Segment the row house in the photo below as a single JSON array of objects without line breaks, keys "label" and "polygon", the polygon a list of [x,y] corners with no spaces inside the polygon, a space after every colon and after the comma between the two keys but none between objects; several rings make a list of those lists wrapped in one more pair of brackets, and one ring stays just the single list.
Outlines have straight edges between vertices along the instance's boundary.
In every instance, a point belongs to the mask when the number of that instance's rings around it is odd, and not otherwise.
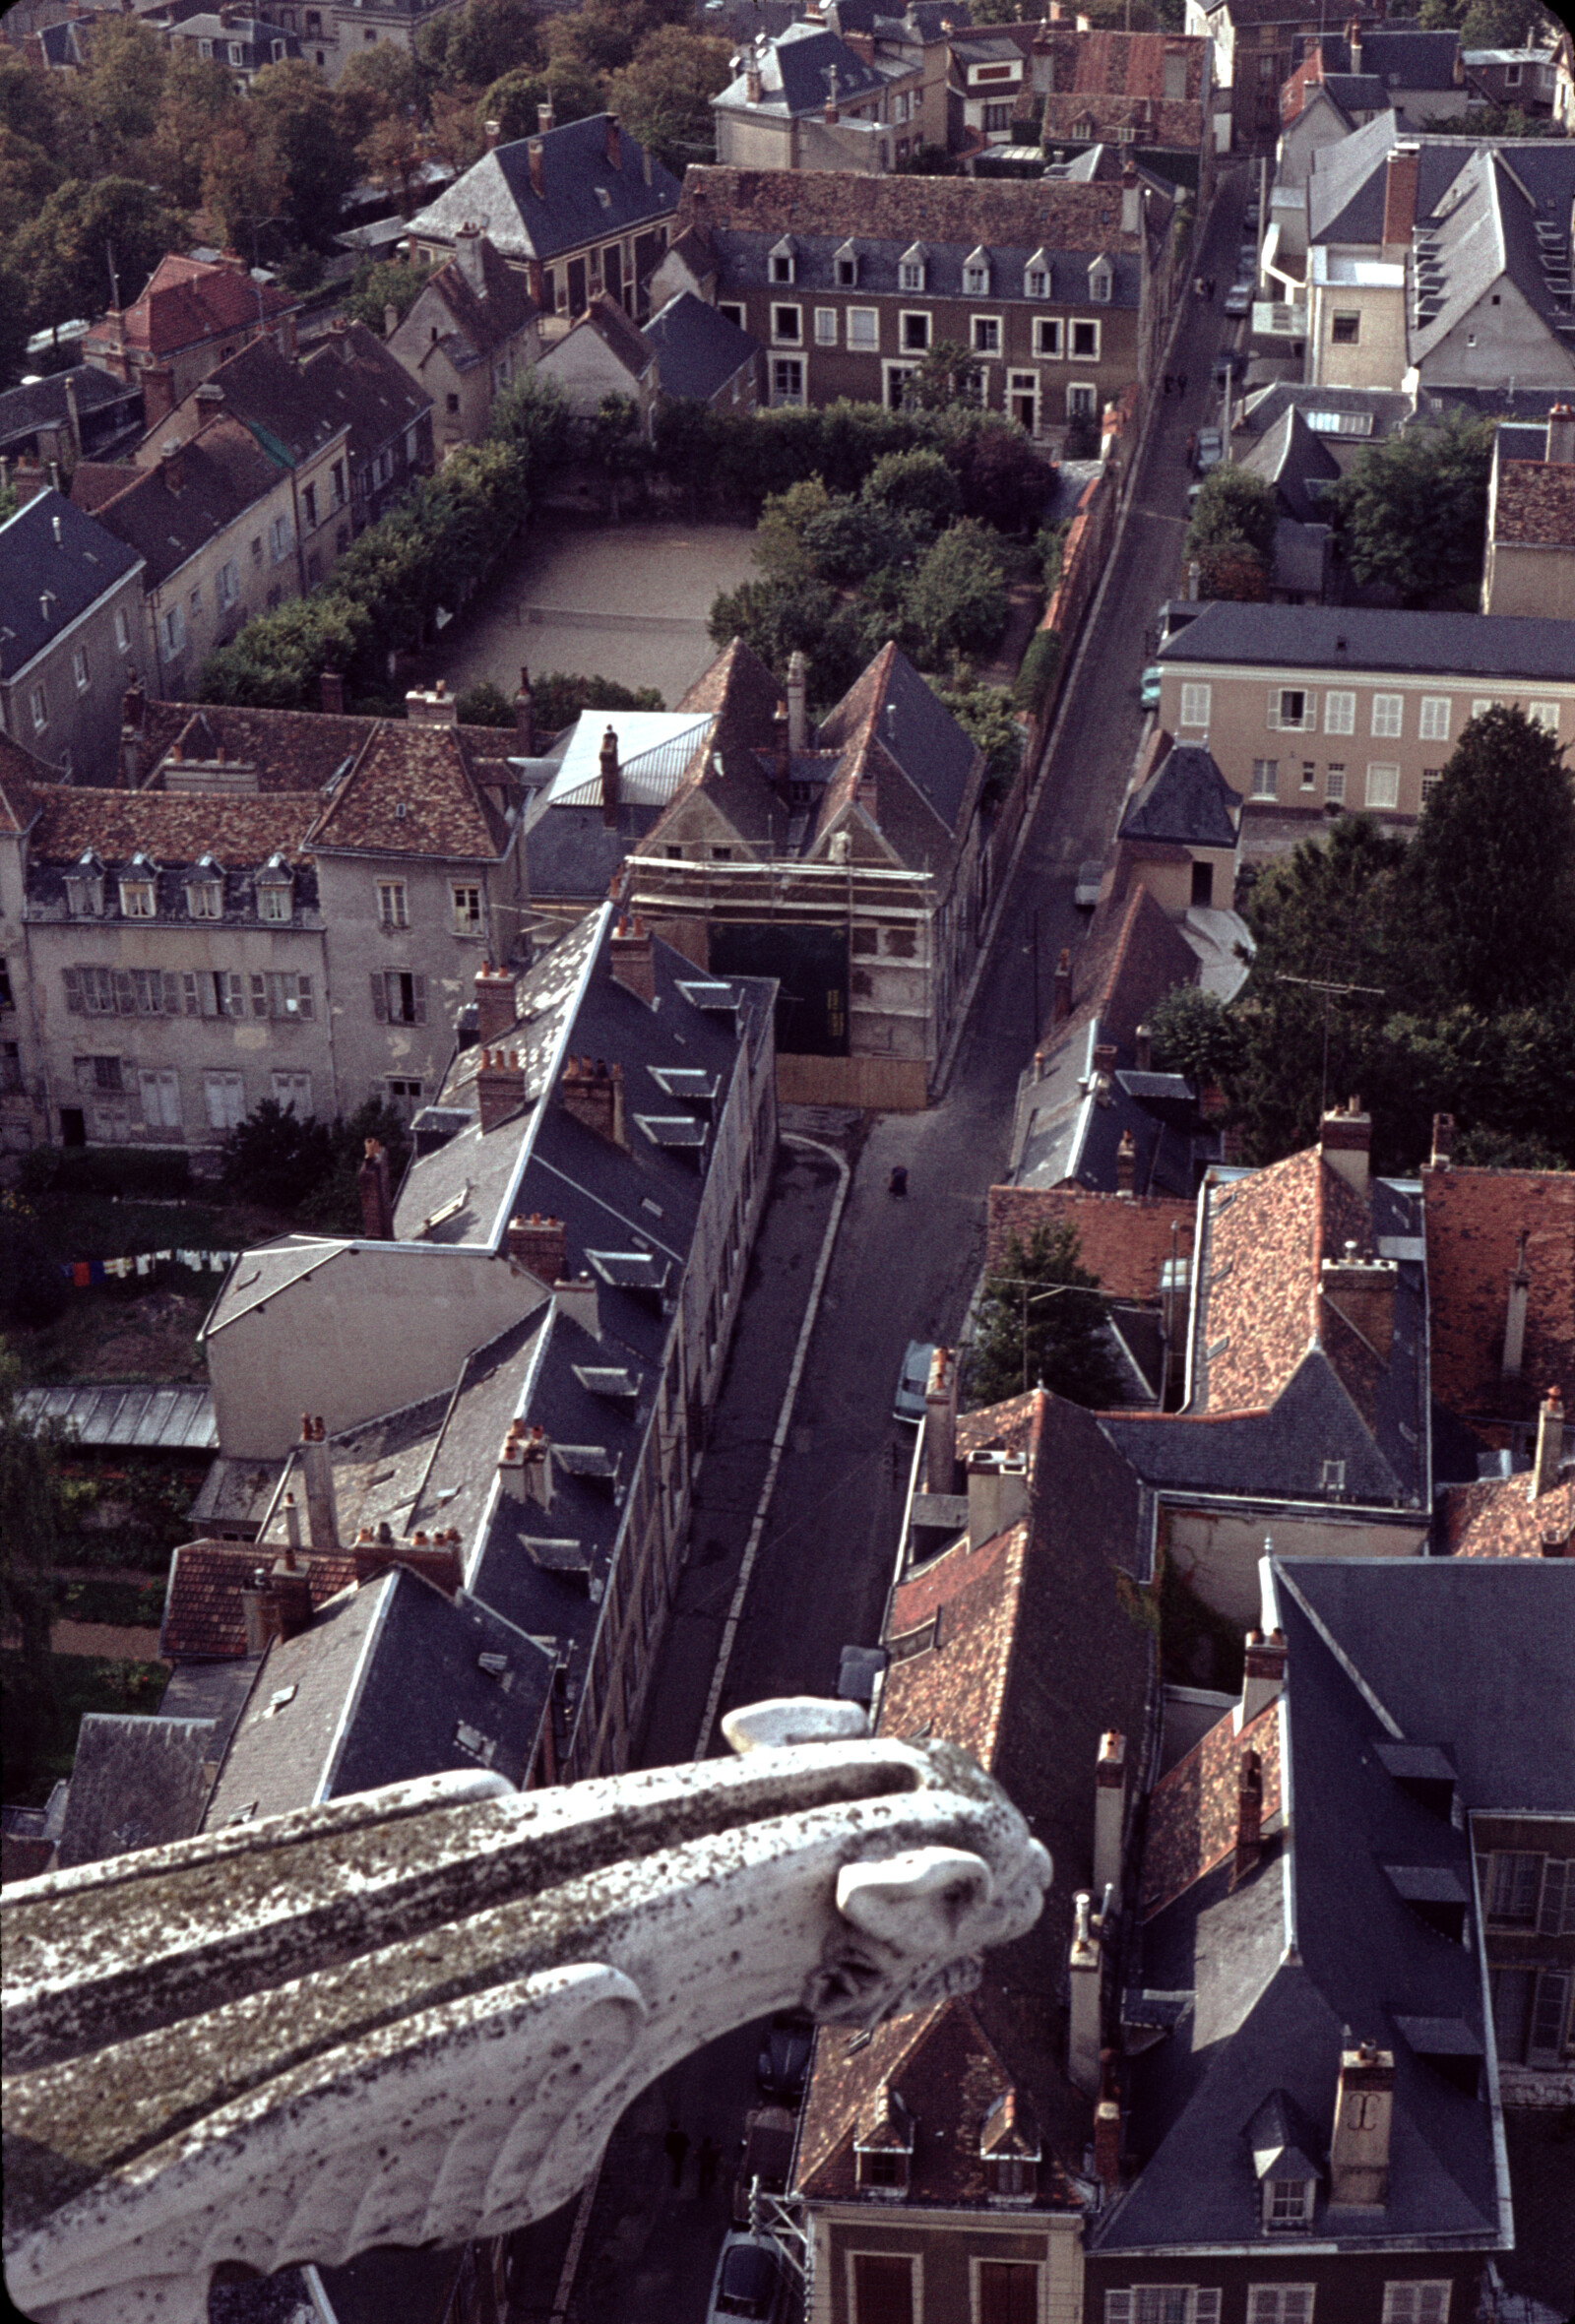
[{"label": "row house", "polygon": [[51,487],[39,492],[0,525],[0,730],[55,777],[99,780],[113,772],[127,661],[143,660],[146,557]]},{"label": "row house", "polygon": [[656,277],[659,292],[691,289],[711,301],[764,346],[768,400],[776,407],[822,406],[842,398],[900,407],[925,354],[943,344],[962,345],[979,361],[984,403],[1036,433],[1077,417],[1093,419],[1132,382],[1148,376],[1163,313],[1172,203],[1159,187],[1132,171],[1116,182],[1020,182],[893,177],[867,182],[830,172],[802,174],[692,167],[676,228],[682,240]]},{"label": "row house", "polygon": [[825,0],[818,13],[868,63],[886,68],[901,67],[905,75],[917,77],[897,85],[913,97],[905,119],[897,121],[896,159],[915,153],[922,147],[947,149],[951,141],[951,39],[954,31],[965,30],[951,0],[911,0],[900,16],[872,0]]},{"label": "row house", "polygon": [[[1296,0],[1186,0],[1185,32],[1213,41],[1213,77],[1218,87],[1230,93],[1230,143],[1238,150],[1272,148],[1280,123],[1281,90],[1313,41],[1326,34],[1329,28],[1319,12],[1296,4]],[[1382,24],[1387,0],[1354,0],[1340,13],[1359,29]]]},{"label": "row house", "polygon": [[220,63],[230,75],[238,94],[247,94],[257,74],[274,64],[301,60],[302,48],[296,32],[275,20],[261,18],[239,7],[226,4],[216,10],[201,10],[171,26],[164,35],[169,48],[191,60]]},{"label": "row house", "polygon": [[679,196],[678,184],[662,163],[622,128],[615,114],[605,113],[559,125],[545,115],[538,136],[496,145],[410,222],[408,248],[412,261],[440,265],[458,251],[462,231],[478,223],[504,261],[524,268],[531,296],[543,319],[542,338],[549,338],[586,310],[591,293],[603,291],[638,321],[650,311],[647,284],[666,246]]},{"label": "row house", "polygon": [[1051,0],[1044,22],[978,26],[953,34],[953,143],[968,151],[1002,142],[1036,142],[1054,155],[1102,144],[1132,150],[1136,157],[1192,188],[1202,210],[1213,196],[1216,152],[1208,40],[1190,33],[1095,29]]},{"label": "row house", "polygon": [[286,0],[270,12],[287,41],[298,41],[296,52],[318,68],[330,82],[337,82],[347,60],[383,43],[406,53],[414,53],[417,31],[438,15],[461,5],[461,0],[317,0],[315,5],[301,5],[299,0]]},{"label": "row house", "polygon": [[780,170],[825,170],[879,173],[905,161],[917,147],[922,62],[910,54],[884,55],[873,31],[836,31],[816,16],[788,26],[774,39],[760,38],[743,49],[736,78],[713,99],[718,160],[725,166]]},{"label": "row house", "polygon": [[1575,667],[1570,623],[1555,618],[1219,602],[1211,604],[1158,650],[1162,683],[1159,723],[1179,742],[1206,744],[1230,786],[1245,802],[1247,829],[1258,811],[1319,823],[1326,813],[1366,810],[1403,827],[1414,825],[1469,721],[1495,706],[1516,707],[1563,743],[1575,739]]},{"label": "row house", "polygon": [[481,757],[506,738],[438,722],[454,708],[448,696],[418,697],[407,722],[136,703],[125,742],[128,775],[145,770],[143,787],[112,789],[7,782],[3,842],[7,924],[19,932],[7,959],[23,1079],[36,1092],[32,1137],[64,1144],[121,1143],[212,1148],[266,1098],[327,1119],[376,1097],[410,1114],[431,1099],[449,1065],[455,1018],[468,1002],[476,962],[514,954],[525,910],[507,766]]},{"label": "row house", "polygon": [[166,253],[134,302],[100,317],[81,345],[86,361],[142,391],[145,425],[153,430],[208,374],[255,338],[269,337],[283,355],[293,356],[300,302],[272,283],[254,279],[237,253],[213,261]]},{"label": "row house", "polygon": [[434,430],[441,457],[457,444],[482,441],[496,397],[535,364],[540,353],[539,317],[523,268],[506,262],[486,234],[471,222],[458,228],[452,254],[432,274],[402,321],[392,306],[387,313],[387,348],[430,401]]}]

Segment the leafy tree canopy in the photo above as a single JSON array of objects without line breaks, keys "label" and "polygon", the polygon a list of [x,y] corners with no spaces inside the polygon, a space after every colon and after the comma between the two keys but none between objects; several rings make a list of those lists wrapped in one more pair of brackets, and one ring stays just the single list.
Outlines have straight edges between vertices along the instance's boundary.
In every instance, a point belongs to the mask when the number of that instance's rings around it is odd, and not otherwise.
[{"label": "leafy tree canopy", "polygon": [[1468,590],[1474,593],[1480,581],[1494,424],[1491,419],[1476,419],[1457,408],[1438,426],[1413,427],[1365,450],[1353,469],[1327,488],[1320,503],[1336,526],[1341,549],[1353,577],[1360,584],[1385,583],[1398,590],[1407,605],[1419,606],[1436,597]]},{"label": "leafy tree canopy", "polygon": [[976,684],[966,688],[941,692],[940,699],[975,742],[985,751],[988,780],[1000,790],[1010,784],[1019,770],[1027,737],[1025,727],[1014,713],[1012,695],[1007,688]]},{"label": "leafy tree canopy", "polygon": [[710,161],[716,153],[711,99],[730,82],[732,47],[728,41],[704,36],[686,26],[666,25],[647,33],[629,62],[612,77],[605,102],[637,139],[679,177],[690,162]]},{"label": "leafy tree canopy", "polygon": [[31,325],[34,330],[100,313],[109,300],[111,257],[122,304],[129,305],[138,295],[166,249],[183,247],[189,238],[187,221],[179,210],[152,187],[128,178],[105,176],[93,183],[69,178],[48,197],[38,214],[13,236],[7,255],[10,266],[27,285]]},{"label": "leafy tree canopy", "polygon": [[1239,1071],[1244,1055],[1242,1025],[1218,995],[1197,985],[1173,986],[1150,1015],[1155,1069],[1183,1075],[1199,1093],[1211,1085],[1224,1085]]},{"label": "leafy tree canopy", "polygon": [[1246,543],[1263,561],[1272,558],[1278,515],[1278,499],[1274,486],[1265,478],[1244,468],[1228,465],[1216,468],[1203,480],[1186,537],[1185,554],[1199,558],[1207,550],[1225,543]]},{"label": "leafy tree canopy", "polygon": [[344,309],[348,319],[359,322],[380,337],[384,334],[386,309],[392,305],[402,321],[434,269],[424,264],[412,265],[404,261],[369,262],[363,260],[357,267]]},{"label": "leafy tree canopy", "polygon": [[993,536],[975,519],[961,519],[940,535],[915,572],[906,596],[906,613],[924,666],[938,666],[954,656],[993,651],[1005,628],[1009,603],[999,548]]},{"label": "leafy tree canopy", "polygon": [[478,126],[496,119],[502,144],[537,135],[540,106],[550,102],[559,125],[585,118],[602,109],[600,89],[595,76],[573,59],[555,59],[540,67],[520,67],[497,79],[473,107]]},{"label": "leafy tree canopy", "polygon": [[536,68],[544,58],[536,11],[528,0],[468,0],[464,8],[438,15],[418,30],[415,44],[419,60],[445,88],[466,84],[471,89],[484,89],[518,67]]},{"label": "leafy tree canopy", "polygon": [[970,1400],[983,1406],[1003,1401],[1040,1383],[1063,1398],[1098,1409],[1115,1404],[1120,1392],[1120,1375],[1106,1337],[1103,1302],[1078,1294],[1099,1288],[1099,1279],[1080,1264],[1080,1243],[1073,1227],[1066,1224],[1037,1227],[1026,1244],[1015,1235],[1009,1240],[1002,1268],[986,1277],[979,1303],[977,1332],[969,1372]]}]

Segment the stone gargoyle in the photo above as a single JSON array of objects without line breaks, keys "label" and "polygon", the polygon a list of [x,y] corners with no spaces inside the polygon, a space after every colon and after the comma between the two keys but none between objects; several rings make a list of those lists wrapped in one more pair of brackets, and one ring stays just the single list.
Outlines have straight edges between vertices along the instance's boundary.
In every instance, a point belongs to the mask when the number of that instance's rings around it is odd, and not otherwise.
[{"label": "stone gargoyle", "polygon": [[865,2027],[973,1986],[981,1950],[1025,1933],[1040,1911],[1050,1860],[1005,1794],[963,1753],[944,1743],[871,1739],[858,1707],[804,1699],[758,1705],[723,1723],[737,1757],[518,1793],[487,1774],[439,1776],[18,1884],[3,1897],[5,2270],[12,2300],[39,2324],[204,2324],[212,2271],[343,2263],[364,2248],[492,2237],[548,2213],[587,2182],[620,2111],[654,2078],[729,2028],[797,2004],[822,2023]]}]

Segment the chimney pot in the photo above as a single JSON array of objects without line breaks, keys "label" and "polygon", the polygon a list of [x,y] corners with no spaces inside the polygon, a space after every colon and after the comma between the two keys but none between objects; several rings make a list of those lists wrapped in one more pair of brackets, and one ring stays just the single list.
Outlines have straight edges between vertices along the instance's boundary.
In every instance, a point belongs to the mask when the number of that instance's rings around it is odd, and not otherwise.
[{"label": "chimney pot", "polygon": [[485,1052],[514,1030],[517,1013],[515,978],[507,972],[484,966],[474,974],[473,987],[477,1018],[477,1041]]},{"label": "chimney pot", "polygon": [[374,1139],[364,1141],[364,1158],[357,1173],[357,1187],[361,1211],[363,1235],[368,1239],[394,1240],[394,1226],[388,1157],[380,1143]]},{"label": "chimney pot", "polygon": [[[488,152],[495,150],[499,142],[501,131],[501,123],[495,119],[487,119],[484,124],[484,133]],[[531,170],[533,185],[536,185],[538,171],[534,157]]]},{"label": "chimney pot", "polygon": [[1337,1171],[1365,1203],[1368,1195],[1371,1131],[1371,1117],[1362,1111],[1359,1099],[1353,1098],[1345,1109],[1336,1109],[1324,1115],[1321,1124],[1320,1151],[1324,1162]]},{"label": "chimney pot", "polygon": [[612,976],[622,986],[648,1005],[655,1004],[656,984],[653,941],[639,917],[627,915],[618,922],[610,941],[610,964]]},{"label": "chimney pot", "polygon": [[1450,1113],[1439,1112],[1432,1117],[1432,1141],[1429,1166],[1434,1169],[1446,1169],[1450,1167],[1456,1118]]},{"label": "chimney pot", "polygon": [[[554,1286],[567,1272],[566,1227],[561,1220],[533,1213],[529,1220],[518,1216],[509,1221],[506,1237],[509,1255],[547,1288]],[[516,1421],[511,1425],[516,1432],[523,1428],[523,1423]]]},{"label": "chimney pot", "polygon": [[1575,464],[1575,409],[1569,403],[1561,403],[1550,408],[1548,415],[1545,457],[1549,464]]},{"label": "chimney pot", "polygon": [[534,709],[534,694],[530,681],[528,665],[521,665],[520,684],[514,703],[517,746],[520,757],[529,758],[536,756],[536,738]]},{"label": "chimney pot", "polygon": [[[538,198],[544,198],[544,151],[541,140],[537,138],[529,141],[527,151],[530,180],[533,193]],[[489,144],[495,143],[494,125],[488,123]]]},{"label": "chimney pot", "polygon": [[1564,1410],[1560,1393],[1556,1387],[1549,1387],[1540,1411],[1533,1479],[1533,1495],[1539,1499],[1558,1485],[1562,1457]]}]

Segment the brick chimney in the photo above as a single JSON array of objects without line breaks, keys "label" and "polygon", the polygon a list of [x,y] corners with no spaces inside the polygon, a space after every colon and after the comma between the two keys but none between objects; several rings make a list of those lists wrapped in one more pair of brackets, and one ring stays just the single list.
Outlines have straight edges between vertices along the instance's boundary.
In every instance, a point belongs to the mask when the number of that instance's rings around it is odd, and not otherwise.
[{"label": "brick chimney", "polygon": [[1385,164],[1384,205],[1381,240],[1386,250],[1409,251],[1416,215],[1419,173],[1419,148],[1415,145],[1398,145],[1390,151]]},{"label": "brick chimney", "polygon": [[611,973],[614,980],[649,1006],[656,1001],[656,985],[653,939],[639,916],[624,915],[616,924],[609,947]]},{"label": "brick chimney", "polygon": [[994,1451],[975,1453],[966,1463],[966,1488],[968,1504],[968,1538],[971,1548],[978,1548],[1024,1517],[1029,1508],[1029,1475],[1026,1455]]},{"label": "brick chimney", "polygon": [[1110,1729],[1102,1736],[1097,1760],[1094,1833],[1093,1884],[1095,1893],[1102,1895],[1108,1884],[1120,1892],[1122,1846],[1126,1793],[1126,1745],[1124,1736]]},{"label": "brick chimney", "polygon": [[1387,2201],[1394,2081],[1394,2054],[1367,2041],[1341,2052],[1330,2159],[1330,2207],[1381,2209]]},{"label": "brick chimney", "polygon": [[283,1641],[294,1637],[311,1626],[312,1605],[308,1566],[287,1547],[284,1554],[274,1563],[271,1575],[272,1594],[279,1617],[278,1635]]},{"label": "brick chimney", "polygon": [[1263,1787],[1261,1758],[1255,1749],[1248,1748],[1242,1752],[1238,1772],[1234,1855],[1229,1884],[1231,1891],[1255,1869],[1262,1853],[1261,1827]]},{"label": "brick chimney", "polygon": [[521,1109],[525,1103],[526,1074],[517,1051],[482,1047],[475,1079],[481,1132],[484,1136],[499,1127]]},{"label": "brick chimney", "polygon": [[1522,1369],[1530,1280],[1526,1264],[1528,1231],[1524,1228],[1518,1233],[1514,1267],[1509,1274],[1505,1334],[1501,1364],[1501,1378],[1507,1382],[1519,1380]]},{"label": "brick chimney", "polygon": [[325,1434],[325,1425],[321,1414],[314,1419],[303,1413],[298,1458],[306,1494],[308,1534],[311,1547],[320,1553],[335,1551],[339,1546],[335,1490],[331,1458]]},{"label": "brick chimney", "polygon": [[1551,407],[1548,413],[1545,457],[1548,463],[1575,464],[1575,408],[1566,402]]},{"label": "brick chimney", "polygon": [[155,365],[141,371],[139,383],[143,393],[145,428],[150,432],[170,415],[176,402],[172,372],[167,365]]},{"label": "brick chimney", "polygon": [[1558,1388],[1549,1388],[1539,1413],[1539,1425],[1532,1480],[1534,1495],[1539,1498],[1558,1486],[1562,1455],[1564,1409]]},{"label": "brick chimney", "polygon": [[260,1566],[255,1569],[252,1587],[241,1592],[247,1656],[259,1656],[265,1652],[272,1641],[282,1636],[282,1611],[272,1587],[268,1569]]},{"label": "brick chimney", "polygon": [[1392,1348],[1398,1269],[1394,1260],[1360,1260],[1355,1245],[1348,1242],[1343,1258],[1322,1260],[1319,1285],[1324,1301],[1360,1335],[1381,1362],[1388,1362]]},{"label": "brick chimney", "polygon": [[537,102],[538,134],[544,136],[552,131],[556,125],[554,105],[550,95],[545,101]]},{"label": "brick chimney", "polygon": [[608,1141],[627,1151],[627,1139],[624,1116],[623,1070],[616,1062],[609,1068],[605,1061],[571,1057],[566,1063],[560,1085],[563,1104],[572,1116]]},{"label": "brick chimney", "polygon": [[521,665],[520,686],[515,698],[514,706],[517,752],[521,757],[530,758],[536,756],[536,737],[534,697],[527,665]]},{"label": "brick chimney", "polygon": [[618,115],[609,111],[605,117],[605,157],[608,168],[614,171],[621,170],[621,137]]},{"label": "brick chimney", "polygon": [[1456,1119],[1452,1114],[1439,1112],[1432,1117],[1432,1135],[1429,1166],[1437,1171],[1450,1168]]},{"label": "brick chimney", "polygon": [[1108,2198],[1118,2189],[1120,2174],[1120,2104],[1114,2096],[1100,2098],[1095,2107],[1095,2171]]},{"label": "brick chimney", "polygon": [[773,777],[779,795],[786,807],[790,805],[791,761],[790,722],[786,699],[780,700],[773,721],[772,735]]},{"label": "brick chimney", "polygon": [[364,1141],[364,1160],[357,1172],[357,1187],[360,1203],[363,1236],[368,1239],[395,1239],[388,1155],[378,1140],[369,1138]]},{"label": "brick chimney", "polygon": [[177,496],[183,488],[185,445],[178,439],[172,437],[159,446],[159,471],[166,488]]},{"label": "brick chimney", "polygon": [[603,825],[610,830],[617,825],[620,790],[620,777],[617,735],[610,723],[605,729],[599,752],[600,800]]},{"label": "brick chimney", "polygon": [[1131,1199],[1135,1190],[1136,1157],[1135,1140],[1132,1132],[1128,1130],[1123,1133],[1118,1146],[1116,1158],[1117,1194]]},{"label": "brick chimney", "polygon": [[1138,1071],[1147,1072],[1152,1071],[1153,1045],[1152,1026],[1145,1023],[1139,1025],[1134,1031],[1134,1056],[1135,1066]]},{"label": "brick chimney", "polygon": [[455,237],[454,254],[461,272],[470,287],[478,297],[484,294],[481,248],[481,229],[472,221],[467,221],[459,227]]},{"label": "brick chimney", "polygon": [[476,1041],[485,1048],[494,1047],[514,1033],[517,1019],[516,979],[508,973],[485,964],[474,975],[473,986],[477,1021]]},{"label": "brick chimney", "polygon": [[506,1244],[510,1257],[528,1269],[540,1283],[549,1288],[565,1275],[567,1262],[566,1227],[561,1220],[534,1212],[527,1218],[520,1214],[510,1220],[506,1232]]},{"label": "brick chimney", "polygon": [[320,693],[322,714],[330,716],[346,716],[346,700],[345,679],[342,673],[325,669],[320,674]]},{"label": "brick chimney", "polygon": [[763,98],[763,81],[758,51],[751,47],[745,66],[746,102],[751,105],[759,105]]},{"label": "brick chimney", "polygon": [[[527,149],[529,171],[532,192],[538,198],[544,199],[544,151],[542,141],[538,138],[529,141]],[[494,125],[488,124],[490,145]]]},{"label": "brick chimney", "polygon": [[795,649],[789,659],[787,686],[789,750],[797,755],[808,751],[807,686],[807,663],[802,652]]},{"label": "brick chimney", "polygon": [[509,1497],[521,1502],[533,1502],[550,1511],[553,1495],[551,1445],[540,1425],[529,1426],[519,1418],[512,1421],[499,1454],[500,1488]]},{"label": "brick chimney", "polygon": [[455,726],[458,722],[458,699],[449,693],[445,678],[438,677],[430,690],[410,689],[406,696],[406,717],[409,723],[431,726]]},{"label": "brick chimney", "polygon": [[1287,1661],[1287,1647],[1284,1633],[1277,1629],[1266,1634],[1254,1628],[1246,1634],[1242,1693],[1233,1715],[1234,1729],[1238,1732],[1283,1692]]},{"label": "brick chimney", "polygon": [[1344,1110],[1336,1109],[1324,1115],[1321,1122],[1320,1149],[1323,1161],[1337,1171],[1365,1203],[1368,1197],[1371,1133],[1371,1118],[1362,1110],[1359,1098],[1353,1097]]},{"label": "brick chimney", "polygon": [[1052,979],[1051,1026],[1063,1024],[1070,1017],[1072,998],[1072,973],[1069,947],[1063,947],[1059,953]]},{"label": "brick chimney", "polygon": [[1094,2098],[1100,2089],[1102,2006],[1102,1946],[1092,1924],[1092,1898],[1087,1891],[1079,1891],[1074,1896],[1075,1923],[1069,1958],[1069,2078],[1087,2097]]},{"label": "brick chimney", "polygon": [[956,1488],[956,1434],[958,1392],[958,1367],[953,1350],[938,1346],[933,1355],[925,1392],[923,1490],[933,1493],[952,1494]]}]

